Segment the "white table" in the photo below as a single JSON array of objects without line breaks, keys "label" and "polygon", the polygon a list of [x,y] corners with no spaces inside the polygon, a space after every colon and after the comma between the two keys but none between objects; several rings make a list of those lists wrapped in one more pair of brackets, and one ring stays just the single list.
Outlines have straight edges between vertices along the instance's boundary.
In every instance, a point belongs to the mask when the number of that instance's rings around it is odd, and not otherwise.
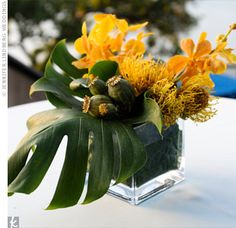
[{"label": "white table", "polygon": [[[71,208],[52,211],[47,211],[43,210],[49,202],[54,192],[55,185],[59,176],[58,170],[60,170],[64,154],[59,151],[55,158],[54,165],[51,166],[44,180],[40,186],[35,192],[28,196],[23,194],[16,194],[9,198],[9,216],[19,216],[21,228],[52,228],[109,228],[113,227],[120,228],[130,228],[183,227],[236,227],[236,100],[228,99],[221,99],[218,108],[218,115],[206,123],[197,125],[190,121],[186,121],[185,128],[186,174],[186,180],[168,191],[152,198],[138,206],[133,206],[107,195],[101,199],[91,204],[83,206],[77,205]],[[37,112],[52,108],[48,102],[38,102],[30,104],[18,106],[9,109],[9,154],[13,151],[19,141],[26,132],[26,121],[29,116]]]}]

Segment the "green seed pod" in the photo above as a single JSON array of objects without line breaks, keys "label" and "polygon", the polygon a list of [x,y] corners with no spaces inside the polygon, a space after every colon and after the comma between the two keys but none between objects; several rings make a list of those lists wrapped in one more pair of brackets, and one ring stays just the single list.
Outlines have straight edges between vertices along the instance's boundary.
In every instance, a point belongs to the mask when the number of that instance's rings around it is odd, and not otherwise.
[{"label": "green seed pod", "polygon": [[134,89],[130,83],[126,80],[122,78],[120,77],[122,76],[114,76],[107,81],[108,91],[108,95],[116,102],[119,107],[119,109],[123,114],[128,113],[131,111],[133,104],[135,100],[135,93]]},{"label": "green seed pod", "polygon": [[104,81],[100,79],[97,77],[91,81],[88,86],[91,93],[91,94],[95,95],[102,94],[107,94],[107,87]]},{"label": "green seed pod", "polygon": [[84,97],[83,107],[83,111],[84,113],[88,113],[93,116],[96,117],[102,117],[102,116],[99,111],[99,106],[102,104],[112,104],[112,100],[108,97],[104,95],[95,95],[91,97],[91,98],[87,96]]},{"label": "green seed pod", "polygon": [[105,118],[107,119],[111,119],[118,118],[118,111],[117,107],[113,104],[109,103],[103,103],[99,105],[99,112],[100,116]]}]

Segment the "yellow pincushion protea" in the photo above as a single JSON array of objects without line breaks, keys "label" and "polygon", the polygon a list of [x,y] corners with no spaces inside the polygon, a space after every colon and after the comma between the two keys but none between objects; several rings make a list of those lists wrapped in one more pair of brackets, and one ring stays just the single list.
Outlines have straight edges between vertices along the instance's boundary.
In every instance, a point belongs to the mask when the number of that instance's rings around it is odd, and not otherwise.
[{"label": "yellow pincushion protea", "polygon": [[182,101],[181,97],[178,96],[178,89],[174,82],[169,81],[166,79],[162,79],[157,81],[156,81],[150,89],[149,91],[150,93],[150,97],[152,98],[156,101],[160,108],[163,117],[163,121],[165,126],[168,127],[176,122],[176,121],[180,116],[184,109],[184,104]]},{"label": "yellow pincushion protea", "polygon": [[142,56],[134,56],[132,57],[125,57],[123,62],[121,63],[120,64],[119,68],[121,75],[131,83],[135,89],[136,94],[137,96],[144,92],[152,86],[157,80],[159,75],[162,73],[163,67],[162,65],[155,62],[154,60],[150,59],[143,59]]},{"label": "yellow pincushion protea", "polygon": [[180,96],[182,101],[184,105],[184,109],[180,115],[180,117],[184,119],[189,118],[194,121],[199,122],[204,122],[208,120],[216,114],[216,110],[214,106],[217,102],[217,98],[214,97],[209,95],[209,92],[205,89],[199,86],[194,85],[186,89],[182,92]]}]

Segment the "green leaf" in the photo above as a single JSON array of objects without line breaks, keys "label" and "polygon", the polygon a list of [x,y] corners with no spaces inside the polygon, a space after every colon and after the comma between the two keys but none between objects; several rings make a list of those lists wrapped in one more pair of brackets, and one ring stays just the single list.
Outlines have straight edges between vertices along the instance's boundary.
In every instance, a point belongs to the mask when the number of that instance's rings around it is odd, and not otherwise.
[{"label": "green leaf", "polygon": [[[87,70],[80,70],[76,68],[71,63],[76,60],[67,50],[65,40],[61,40],[55,47],[49,59],[45,69],[44,76],[37,81],[31,86],[30,91],[31,96],[34,92],[41,91],[45,92],[47,98],[55,107],[60,108],[75,108],[81,110],[82,105],[82,101],[75,98],[76,97],[83,98],[85,95],[90,96],[92,95],[86,85],[88,79],[82,78],[80,77],[86,73],[87,73]],[[116,74],[118,68],[118,64],[116,62],[107,60],[96,63],[90,72],[95,75],[106,81],[110,77]],[[56,70],[55,66],[59,67],[62,72]]]},{"label": "green leaf", "polygon": [[87,88],[82,88],[76,91],[70,90],[69,86],[72,81],[72,79],[62,74],[61,74],[55,70],[53,65],[49,60],[48,62],[45,69],[45,75],[34,83],[31,87],[30,90],[30,94],[31,96],[34,92],[41,91],[47,92],[46,94],[49,101],[54,105],[59,108],[75,108],[81,110],[82,104],[82,102],[76,99],[74,96],[83,97],[86,95],[91,95],[91,94]]},{"label": "green leaf", "polygon": [[[76,108],[81,110],[81,100],[79,101],[74,97],[76,96],[82,98],[86,95],[91,96],[91,94],[88,88],[83,87],[75,90],[71,90],[70,83],[75,79],[80,78],[82,80],[81,76],[88,72],[86,69],[80,70],[76,68],[71,63],[76,60],[67,50],[65,40],[61,40],[63,41],[58,42],[53,51],[49,59],[45,69],[44,76],[34,83],[31,87],[30,92],[31,96],[34,92],[41,91],[45,92],[47,98],[52,104],[58,108]],[[55,67],[59,67],[62,72],[59,72]]]},{"label": "green leaf", "polygon": [[[61,141],[65,135],[68,138],[64,162],[56,189],[55,193],[47,209],[52,209],[68,207],[77,204],[80,198],[84,188],[86,175],[88,172],[88,186],[86,196],[83,203],[89,203],[103,196],[107,191],[113,178],[117,183],[125,180],[140,169],[144,164],[146,160],[146,155],[143,144],[130,126],[116,121],[111,121],[95,118],[81,112],[71,109],[57,109],[39,113],[30,118],[27,123],[29,131],[19,144],[15,151],[9,159],[8,165],[9,183],[9,194],[19,192],[29,194],[35,190],[40,184],[53,160]],[[34,153],[27,163],[26,162],[28,155],[33,147]]]},{"label": "green leaf", "polygon": [[46,96],[49,102],[55,106],[55,107],[60,108],[70,108],[70,105],[68,105],[60,99],[53,94],[54,93],[46,92]]},{"label": "green leaf", "polygon": [[100,61],[95,64],[94,65],[89,72],[89,74],[93,74],[93,75],[97,76],[104,81],[107,81],[110,77],[115,76],[118,68],[118,64],[117,62],[108,60],[103,60],[105,61]]},{"label": "green leaf", "polygon": [[[69,90],[59,81],[56,81],[56,82],[47,78],[43,77],[38,80],[31,86],[30,91],[30,95],[37,91],[44,91],[52,93],[56,97],[62,102],[70,107],[77,108],[75,109],[82,110],[82,103],[73,97]],[[54,104],[58,107],[58,103],[52,103]]]},{"label": "green leaf", "polygon": [[142,103],[141,111],[138,115],[128,119],[125,119],[124,122],[127,123],[135,125],[138,125],[147,122],[151,122],[155,125],[161,135],[162,131],[163,124],[161,111],[158,104],[157,104],[155,100],[150,98],[144,97]]},{"label": "green leaf", "polygon": [[55,47],[51,55],[51,57],[52,61],[62,69],[65,73],[73,78],[79,78],[83,76],[83,75],[87,73],[87,69],[81,69],[81,70],[77,68],[72,65],[72,62],[78,60],[72,56],[68,51],[66,47],[66,43],[65,39],[60,41],[59,41]]}]

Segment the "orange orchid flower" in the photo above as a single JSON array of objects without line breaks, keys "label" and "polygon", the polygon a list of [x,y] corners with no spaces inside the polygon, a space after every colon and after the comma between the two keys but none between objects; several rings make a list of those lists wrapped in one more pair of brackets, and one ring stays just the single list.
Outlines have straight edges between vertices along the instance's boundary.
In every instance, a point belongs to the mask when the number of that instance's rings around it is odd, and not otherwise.
[{"label": "orange orchid flower", "polygon": [[226,48],[227,44],[227,38],[231,31],[236,29],[236,24],[233,24],[224,36],[224,34],[219,35],[216,40],[217,44],[216,48],[212,50],[211,44],[206,38],[207,35],[204,31],[201,35],[196,46],[192,39],[186,39],[182,40],[180,45],[182,50],[187,54],[187,56],[177,55],[172,57],[168,60],[167,65],[168,69],[174,73],[174,75],[181,73],[181,80],[184,81],[188,80],[188,78],[198,74],[213,73],[220,74],[224,72],[227,67],[226,63],[236,63],[236,55],[231,52],[234,49]]},{"label": "orange orchid flower", "polygon": [[204,31],[200,36],[197,45],[195,45],[193,40],[188,38],[189,39],[183,39],[180,44],[181,49],[187,54],[187,56],[179,55],[174,56],[169,59],[167,63],[168,68],[169,68],[176,74],[185,69],[189,73],[194,74],[199,71],[199,67],[200,69],[203,65],[203,63],[204,57],[205,57],[210,54],[212,50],[211,43],[207,40],[206,39],[206,35],[207,35]]}]

